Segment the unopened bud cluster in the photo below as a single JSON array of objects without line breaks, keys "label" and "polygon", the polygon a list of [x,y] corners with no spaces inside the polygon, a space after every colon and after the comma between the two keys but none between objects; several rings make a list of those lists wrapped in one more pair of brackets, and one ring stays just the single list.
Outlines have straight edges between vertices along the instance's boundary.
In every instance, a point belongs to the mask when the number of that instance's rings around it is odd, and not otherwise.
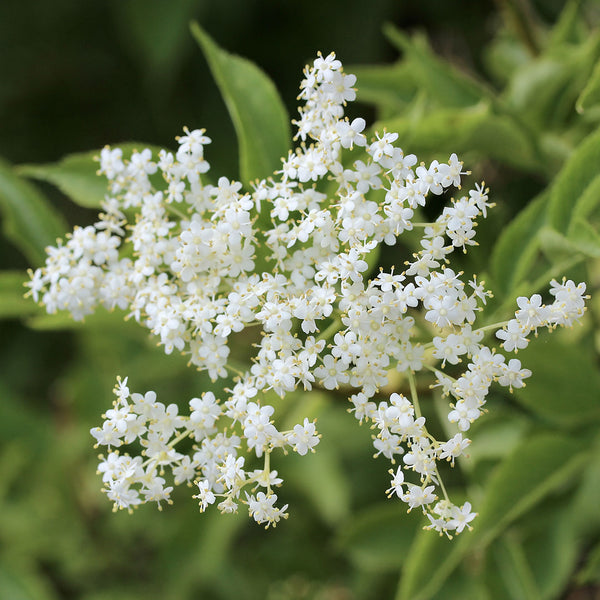
[{"label": "unopened bud cluster", "polygon": [[[463,164],[454,153],[444,162],[421,163],[395,145],[399,135],[384,131],[367,140],[364,120],[344,118],[344,105],[355,98],[355,76],[345,73],[333,53],[305,69],[297,127],[299,146],[285,158],[277,177],[257,182],[250,192],[222,176],[216,185],[206,182],[205,146],[211,142],[203,130],[183,131],[176,154],[162,150],[156,158],[147,149],[124,158],[121,149],[103,149],[99,169],[108,179],[108,194],[96,225],[74,230],[65,243],[49,249],[46,265],[32,274],[31,293],[51,312],[67,310],[79,321],[99,307],[119,308],[150,330],[167,353],[179,351],[214,380],[234,375],[234,384],[221,399],[209,391],[189,401],[189,414],[180,415],[177,405],[158,402],[154,393],[130,394],[126,380],[117,382],[115,404],[92,434],[109,451],[100,464],[106,493],[118,508],[130,508],[147,501],[169,501],[172,484],[195,481],[201,510],[216,502],[222,512],[234,512],[242,502],[256,522],[275,525],[286,513],[272,489],[283,481],[270,465],[273,451],[312,452],[319,441],[314,422],[307,418],[288,432],[278,430],[274,407],[267,403],[265,393],[270,389],[280,396],[314,387],[347,390],[355,417],[373,424],[375,452],[396,464],[388,493],[425,512],[432,528],[449,535],[461,532],[475,516],[468,501],[458,507],[449,500],[438,471],[439,461],[455,462],[471,442],[463,435],[482,412],[492,382],[511,388],[522,386],[530,371],[483,343],[486,331],[496,331],[506,352],[523,348],[537,328],[572,324],[584,313],[585,285],[553,281],[550,292],[556,300],[547,307],[539,295],[517,299],[519,309],[511,321],[477,329],[474,322],[490,294],[474,275],[469,281],[448,266],[451,252],[474,245],[476,220],[491,206],[484,183],[462,193]],[[449,440],[434,440],[420,409],[415,376],[422,370],[434,373],[436,383],[450,399],[448,419],[458,430]],[[397,271],[370,273],[374,250],[381,244],[394,245],[404,231],[421,231],[418,251]],[[239,371],[228,362],[230,338],[250,327],[260,327],[262,336],[248,369]],[[411,391],[379,397],[393,369],[404,374]],[[422,207],[432,199],[437,203],[453,189],[459,191],[432,222],[424,222]],[[247,470],[246,457],[265,460],[262,468]],[[131,443],[142,444],[141,456],[121,451]]]}]

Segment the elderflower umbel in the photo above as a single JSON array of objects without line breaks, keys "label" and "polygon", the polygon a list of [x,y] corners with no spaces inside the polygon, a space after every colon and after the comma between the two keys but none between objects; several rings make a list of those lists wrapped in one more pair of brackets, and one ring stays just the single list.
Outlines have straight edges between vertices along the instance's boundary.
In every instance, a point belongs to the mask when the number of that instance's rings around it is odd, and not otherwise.
[{"label": "elderflower umbel", "polygon": [[[215,503],[222,513],[236,512],[242,502],[255,522],[273,526],[288,515],[273,490],[283,482],[271,465],[271,455],[314,451],[321,437],[308,417],[288,431],[278,429],[275,407],[265,402],[265,392],[272,389],[280,396],[315,386],[346,391],[356,420],[373,424],[375,451],[396,465],[387,494],[425,512],[431,528],[449,535],[461,532],[476,517],[469,502],[456,507],[447,496],[437,467],[440,461],[456,462],[471,442],[464,434],[483,413],[489,388],[495,382],[510,389],[521,387],[532,372],[483,342],[492,326],[476,327],[476,317],[491,294],[475,277],[470,281],[448,266],[451,252],[475,245],[475,223],[491,206],[484,183],[463,194],[463,164],[454,153],[444,162],[421,163],[397,146],[398,134],[384,131],[367,140],[364,119],[345,119],[344,106],[355,98],[355,75],[344,74],[341,62],[332,54],[305,68],[299,99],[303,101],[296,121],[298,146],[282,159],[282,170],[248,190],[223,176],[213,185],[202,179],[210,167],[203,153],[210,140],[203,130],[184,130],[176,154],[163,150],[154,158],[148,148],[124,158],[122,150],[106,147],[100,154],[100,172],[108,179],[108,192],[96,225],[78,229],[49,251],[45,266],[31,273],[30,292],[51,313],[66,309],[77,321],[101,307],[121,309],[153,333],[166,353],[181,351],[198,370],[206,370],[214,381],[236,372],[235,385],[220,399],[211,390],[189,401],[189,412],[179,414],[178,405],[158,402],[155,392],[130,393],[126,380],[118,380],[113,408],[106,412],[102,425],[91,430],[98,445],[107,447],[99,466],[105,492],[116,508],[131,509],[144,502],[169,503],[172,485],[195,482],[201,512]],[[506,353],[527,347],[529,335],[542,327],[569,326],[585,313],[585,283],[551,281],[552,304],[545,306],[540,295],[517,298],[515,317],[495,327]],[[435,385],[451,400],[447,418],[458,430],[449,440],[434,439],[420,410],[415,374],[425,369],[435,374]],[[369,257],[378,244],[394,245],[404,231],[421,230],[420,249],[407,261],[405,271],[370,274]],[[228,364],[230,338],[248,327],[260,327],[263,335],[248,370],[239,373]],[[458,192],[433,222],[424,222],[422,210],[431,195],[438,196],[452,189]],[[375,398],[394,369],[406,375],[411,393]],[[142,446],[141,456],[120,451],[135,441]],[[179,451],[178,444],[190,437],[192,450]],[[263,468],[247,469],[259,458]]]}]

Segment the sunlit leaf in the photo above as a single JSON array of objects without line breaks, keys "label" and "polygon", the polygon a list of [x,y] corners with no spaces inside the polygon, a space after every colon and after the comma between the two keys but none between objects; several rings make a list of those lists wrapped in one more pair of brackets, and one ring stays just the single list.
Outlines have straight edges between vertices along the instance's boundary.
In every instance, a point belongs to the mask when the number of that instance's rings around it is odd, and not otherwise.
[{"label": "sunlit leaf", "polygon": [[462,157],[467,153],[476,153],[525,170],[540,171],[540,167],[535,156],[535,151],[530,138],[524,130],[508,116],[496,114],[488,103],[483,102],[469,107],[445,108],[425,111],[420,117],[413,114],[406,114],[401,117],[383,121],[376,124],[376,129],[381,130],[385,128],[399,133],[404,151],[418,153],[433,153],[444,161],[443,154],[449,156],[453,151]]},{"label": "sunlit leaf", "polygon": [[600,62],[596,64],[596,65],[590,77],[578,98],[576,104],[576,108],[579,113],[582,113],[586,110],[600,103]]},{"label": "sunlit leaf", "polygon": [[[26,176],[49,182],[56,186],[75,203],[81,206],[91,208],[98,208],[107,195],[108,185],[106,177],[98,174],[100,150],[68,155],[56,163],[42,164],[29,164],[17,166],[18,172]],[[157,160],[160,148],[146,144],[134,142],[127,142],[113,146],[123,149],[123,159],[128,159],[134,150],[141,151],[146,148],[151,149],[153,156],[153,160]]]},{"label": "sunlit leaf", "polygon": [[253,180],[268,177],[281,166],[281,158],[287,156],[291,138],[289,117],[274,85],[265,73],[248,60],[231,54],[220,48],[197,23],[193,23],[191,30],[202,49],[229,111],[237,134],[240,160],[240,176],[243,183],[248,184]]},{"label": "sunlit leaf", "polygon": [[39,266],[44,263],[46,255],[45,248],[56,243],[56,239],[65,233],[67,229],[66,223],[45,197],[31,184],[17,175],[8,163],[0,160],[0,210],[3,216],[3,226],[4,232],[8,239],[16,245],[34,266]]},{"label": "sunlit leaf", "polygon": [[389,107],[399,111],[411,100],[415,93],[417,85],[412,74],[411,68],[403,62],[399,62],[393,65],[359,65],[345,67],[345,70],[357,76],[357,101],[370,103],[380,107]]},{"label": "sunlit leaf", "polygon": [[494,291],[507,296],[527,275],[536,258],[539,246],[538,233],[545,220],[545,212],[549,194],[544,192],[525,207],[502,232],[493,250],[491,258],[492,274],[495,284]]},{"label": "sunlit leaf", "polygon": [[571,221],[573,210],[577,203],[584,195],[588,186],[592,185],[594,190],[597,188],[598,183],[594,181],[598,175],[598,166],[600,162],[600,130],[597,130],[584,139],[573,153],[556,178],[552,187],[548,210],[549,224],[560,232],[566,232]]}]

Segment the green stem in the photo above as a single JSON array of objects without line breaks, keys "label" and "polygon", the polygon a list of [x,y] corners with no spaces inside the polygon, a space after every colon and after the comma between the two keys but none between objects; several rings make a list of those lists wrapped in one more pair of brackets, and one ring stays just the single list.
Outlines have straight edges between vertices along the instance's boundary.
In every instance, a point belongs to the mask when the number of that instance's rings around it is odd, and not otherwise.
[{"label": "green stem", "polygon": [[[185,430],[173,439],[167,446],[168,448],[172,448],[178,443],[190,435],[191,431],[189,429],[185,429]],[[152,462],[157,460],[157,457],[153,457],[146,459],[141,466],[144,468]],[[189,420],[189,417],[182,416],[182,419]]]},{"label": "green stem", "polygon": [[418,419],[421,417],[421,411],[419,403],[414,374],[411,370],[408,375],[411,397],[412,402],[415,409],[415,413]]},{"label": "green stem", "polygon": [[448,494],[438,470],[437,463],[435,465],[435,473],[436,473],[439,484],[444,496],[444,499],[449,502],[450,502]]},{"label": "green stem", "polygon": [[326,340],[339,331],[342,324],[339,317],[335,317],[332,323],[322,332],[320,334],[316,340],[317,343],[322,340]]},{"label": "green stem", "polygon": [[189,219],[189,215],[185,215],[183,212],[176,208],[170,203],[164,202],[163,205],[167,211],[168,211],[177,216],[182,220],[184,220]]},{"label": "green stem", "polygon": [[244,373],[240,370],[232,366],[232,365],[228,363],[224,365],[226,369],[243,379],[244,375]]},{"label": "green stem", "polygon": [[[416,386],[414,373],[410,371],[408,376],[410,388],[411,396],[412,403],[415,408],[415,413],[418,419],[421,417],[421,413]],[[445,500],[449,502],[449,498],[445,487],[441,478],[437,467],[437,463],[435,463],[435,472],[441,489],[443,493]],[[424,427],[425,432],[429,438],[435,441],[434,439]]]},{"label": "green stem", "polygon": [[508,321],[500,321],[502,322],[497,322],[477,329],[473,331],[473,333],[478,332],[485,332],[490,330],[503,328],[506,324],[507,326]]},{"label": "green stem", "polygon": [[265,451],[265,455],[264,470],[267,474],[267,480],[268,484],[267,489],[267,496],[269,496],[272,492],[271,493],[270,478],[270,451]]}]

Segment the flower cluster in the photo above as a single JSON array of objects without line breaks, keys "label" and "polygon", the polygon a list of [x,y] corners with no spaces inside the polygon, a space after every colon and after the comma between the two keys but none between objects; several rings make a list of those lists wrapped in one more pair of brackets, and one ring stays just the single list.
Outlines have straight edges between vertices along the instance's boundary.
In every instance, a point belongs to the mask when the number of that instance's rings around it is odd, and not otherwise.
[{"label": "flower cluster", "polygon": [[[215,186],[202,177],[210,169],[203,152],[210,140],[203,130],[183,131],[176,154],[162,150],[156,158],[147,149],[125,158],[120,149],[105,148],[100,155],[100,172],[108,178],[108,194],[96,225],[77,229],[49,252],[45,267],[31,274],[30,291],[51,312],[66,310],[79,320],[99,306],[122,309],[151,331],[168,354],[177,349],[214,380],[235,374],[235,384],[223,400],[209,392],[190,401],[190,416],[179,416],[177,406],[158,403],[153,392],[131,395],[124,380],[117,384],[115,405],[92,435],[110,450],[100,466],[108,496],[122,509],[144,502],[168,500],[172,488],[163,477],[169,468],[175,483],[195,481],[202,511],[218,497],[221,512],[234,512],[243,501],[256,522],[275,525],[285,514],[271,488],[282,481],[270,467],[270,455],[277,448],[305,454],[320,441],[309,418],[289,431],[277,430],[274,407],[266,402],[267,389],[283,396],[301,388],[346,389],[356,419],[373,423],[376,453],[398,464],[388,490],[412,508],[421,508],[436,531],[459,534],[475,516],[468,501],[457,507],[449,500],[438,471],[439,461],[455,461],[470,444],[464,433],[481,414],[491,383],[520,388],[531,372],[482,343],[487,331],[496,330],[506,352],[525,347],[528,334],[544,326],[570,325],[584,313],[585,284],[552,282],[553,305],[543,306],[539,295],[516,300],[520,309],[509,322],[475,328],[475,320],[490,294],[474,275],[470,280],[448,266],[451,252],[474,245],[476,220],[491,206],[484,183],[462,194],[463,164],[454,153],[444,162],[420,163],[396,145],[398,134],[382,131],[367,139],[364,120],[344,118],[344,105],[355,98],[355,76],[346,74],[333,53],[305,69],[297,127],[298,147],[283,159],[282,170],[245,192],[241,183],[221,177]],[[423,370],[434,372],[435,382],[452,399],[447,417],[459,430],[448,440],[434,439],[420,410],[415,377]],[[421,231],[419,247],[401,271],[371,273],[379,245],[393,246],[404,231]],[[248,327],[260,327],[262,336],[247,371],[238,371],[228,363],[230,340]],[[410,397],[396,392],[382,400],[376,397],[393,369],[403,373],[410,386]],[[243,449],[264,460],[264,468],[246,471]],[[425,222],[422,207],[432,200],[441,207],[435,221]],[[135,442],[142,443],[142,457],[111,450]],[[174,446],[192,437],[191,451],[184,455]],[[442,370],[451,365],[453,375],[464,360],[467,366],[457,378]],[[453,188],[461,192],[441,208]]]},{"label": "flower cluster", "polygon": [[[271,419],[273,409],[247,400],[257,393],[256,389],[238,386],[232,392],[238,400],[220,404],[211,391],[189,401],[190,415],[180,415],[177,404],[166,405],[157,401],[155,392],[130,394],[126,381],[119,378],[114,391],[116,398],[112,409],[105,414],[102,427],[92,428],[91,433],[99,444],[109,447],[107,458],[101,457],[99,472],[103,474],[104,490],[116,508],[132,508],[144,502],[170,502],[171,486],[165,486],[165,469],[170,470],[174,485],[193,481],[200,474],[198,497],[202,511],[219,497],[224,499],[217,505],[222,512],[237,512],[241,489],[249,486],[254,493],[258,487],[266,488],[255,495],[244,493],[250,513],[258,523],[274,524],[287,516],[285,508],[276,508],[277,495],[271,489],[282,482],[275,470],[270,471],[270,453],[275,447],[292,449],[303,456],[320,441],[314,424],[307,419],[290,431],[278,432]],[[263,469],[245,470],[245,456],[238,456],[242,443],[241,437],[233,432],[238,421],[248,450],[252,450],[259,456],[266,454]],[[138,441],[143,448],[142,456],[132,456],[111,450]],[[174,447],[185,438],[191,438],[197,443],[191,456],[177,451]],[[215,422],[229,420],[230,433],[218,429]],[[245,412],[241,413],[238,406],[242,400],[245,404]]]}]

